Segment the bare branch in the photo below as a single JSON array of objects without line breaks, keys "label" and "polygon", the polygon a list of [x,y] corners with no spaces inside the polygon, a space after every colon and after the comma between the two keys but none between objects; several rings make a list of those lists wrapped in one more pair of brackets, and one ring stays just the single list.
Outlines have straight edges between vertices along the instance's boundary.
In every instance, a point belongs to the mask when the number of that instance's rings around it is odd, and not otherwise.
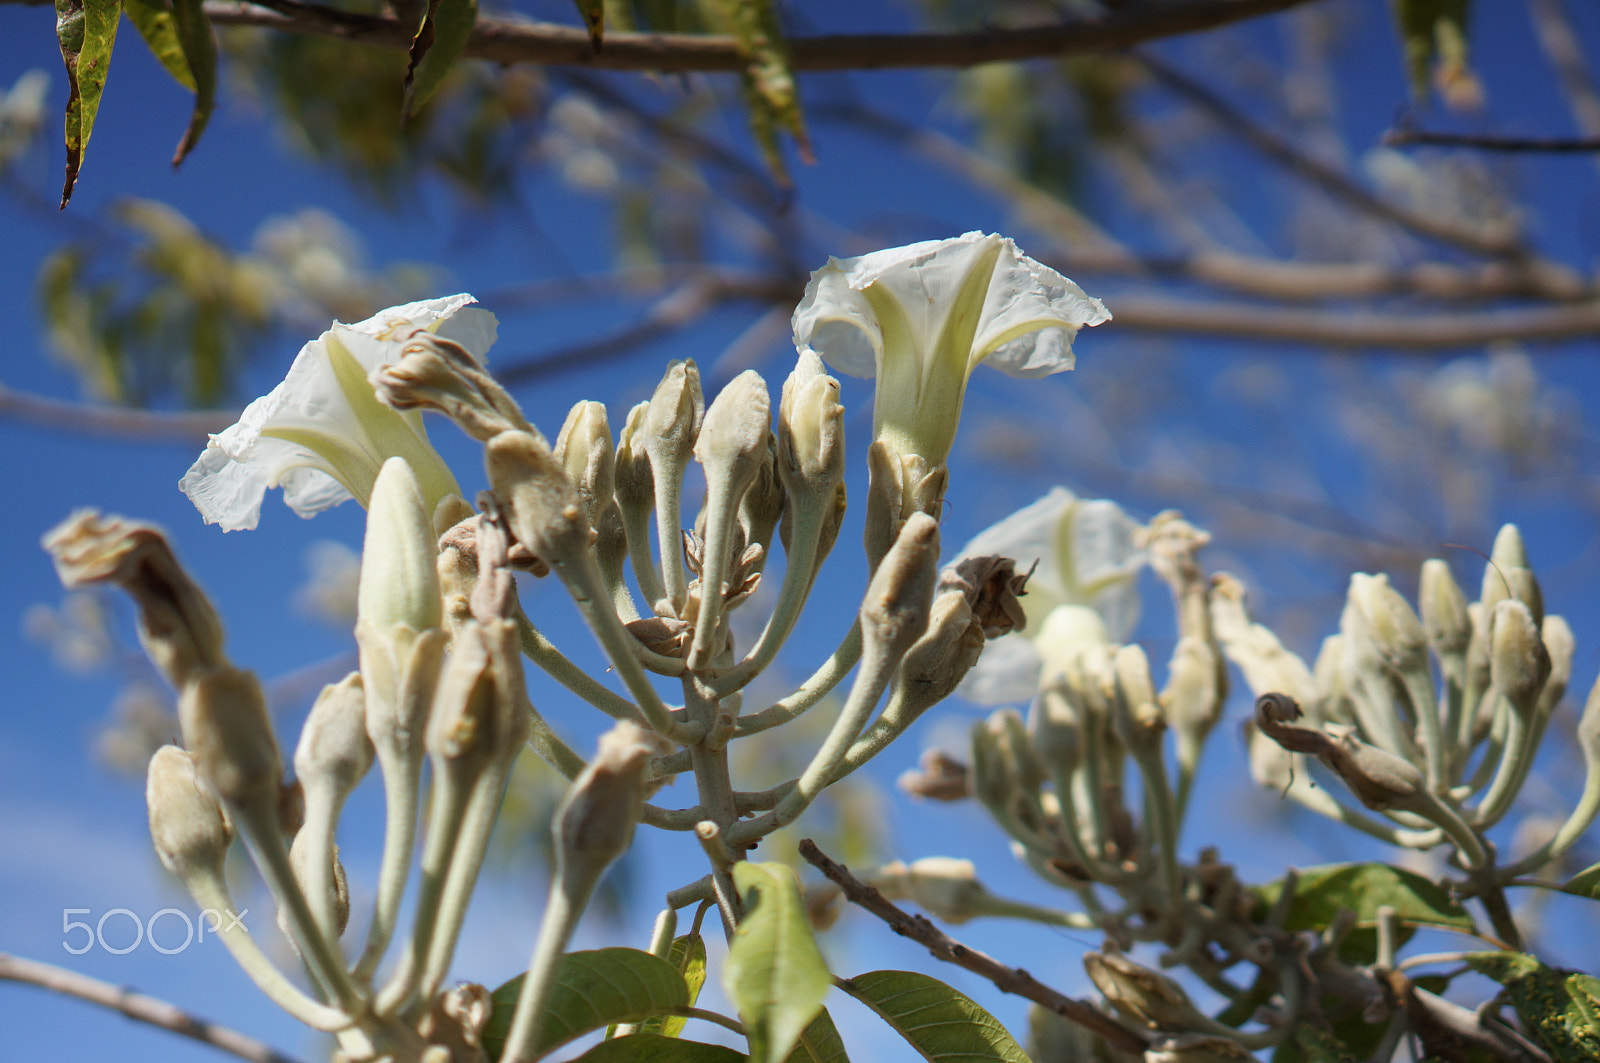
[{"label": "bare branch", "polygon": [[157,411],[67,402],[15,390],[0,384],[0,418],[11,418],[51,429],[124,438],[135,437],[154,442],[182,441],[203,442],[208,433],[220,431],[238,419],[238,412],[221,410],[179,411]]},{"label": "bare branch", "polygon": [[[1185,0],[1174,2],[1131,2],[1104,17],[1048,26],[953,33],[868,34],[790,38],[791,64],[796,71],[938,67],[961,68],[989,62],[1064,56],[1121,49],[1147,41],[1206,30],[1291,8],[1311,0]],[[743,70],[747,62],[732,37],[673,34],[608,33],[602,50],[596,52],[583,28],[480,17],[464,54],[501,63],[531,62],[546,65],[577,65],[595,68],[671,72]],[[357,15],[295,0],[272,0],[259,4],[222,0],[208,0],[204,9],[214,23],[263,26],[285,32],[336,37],[394,49],[408,47],[410,30],[394,19]]]},{"label": "bare branch", "polygon": [[1094,1032],[1116,1049],[1142,1054],[1149,1045],[1142,1036],[1091,1005],[1066,996],[1038,982],[1025,970],[1009,967],[947,936],[923,916],[911,916],[885,898],[878,890],[853,876],[846,867],[826,857],[810,838],[800,841],[799,854],[841,888],[847,899],[886,922],[894,932],[926,946],[935,958],[964,968],[992,981],[1002,992],[1016,994]]},{"label": "bare branch", "polygon": [[1217,122],[1233,132],[1267,158],[1318,186],[1325,192],[1373,216],[1384,219],[1419,236],[1484,255],[1517,255],[1523,252],[1510,226],[1464,226],[1452,220],[1421,214],[1387,202],[1340,171],[1303,152],[1283,138],[1266,129],[1203,84],[1145,50],[1135,53],[1135,57],[1164,85],[1211,115]]},{"label": "bare branch", "polygon": [[1600,138],[1527,137],[1444,133],[1401,127],[1385,133],[1380,142],[1386,146],[1428,146],[1461,147],[1487,151],[1515,153],[1581,153],[1600,152]]},{"label": "bare branch", "polygon": [[153,1025],[207,1044],[254,1063],[299,1063],[263,1043],[231,1029],[200,1019],[169,1003],[50,964],[0,953],[0,979],[30,984],[118,1011],[132,1019]]},{"label": "bare branch", "polygon": [[1593,337],[1600,332],[1600,301],[1505,310],[1418,314],[1346,310],[1298,309],[1133,295],[1105,297],[1114,314],[1114,327],[1151,332],[1356,348],[1384,348],[1422,352],[1459,348],[1478,348],[1495,341],[1550,342]]}]

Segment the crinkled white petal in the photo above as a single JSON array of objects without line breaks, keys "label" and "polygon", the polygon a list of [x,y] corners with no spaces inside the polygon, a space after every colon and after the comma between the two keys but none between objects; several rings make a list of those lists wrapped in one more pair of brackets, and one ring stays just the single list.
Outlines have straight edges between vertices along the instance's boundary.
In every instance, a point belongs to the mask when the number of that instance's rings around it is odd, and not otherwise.
[{"label": "crinkled white petal", "polygon": [[[272,391],[248,405],[237,423],[211,437],[204,452],[179,482],[180,489],[191,498],[207,523],[216,523],[230,531],[256,527],[264,494],[270,487],[283,487],[286,504],[299,515],[307,518],[353,497],[331,474],[327,462],[307,448],[264,433],[289,430],[308,431],[345,441],[353,452],[372,451],[366,431],[352,410],[329,365],[326,341],[334,336],[367,371],[395,358],[398,349],[385,339],[402,337],[407,328],[438,325],[438,331],[481,359],[496,336],[495,316],[467,305],[475,301],[471,295],[461,294],[392,307],[353,325],[338,324],[301,348],[285,377]],[[405,419],[420,433],[420,418]],[[375,469],[382,456],[373,455]]]},{"label": "crinkled white petal", "polygon": [[1103,304],[1066,277],[1022,254],[1011,239],[974,231],[953,239],[921,242],[849,259],[831,258],[826,266],[814,272],[792,320],[796,347],[813,349],[836,370],[859,376],[873,376],[883,344],[881,326],[863,291],[875,283],[900,306],[918,345],[926,352],[942,331],[946,314],[974,265],[998,241],[1001,245],[974,341],[974,356],[1014,376],[1038,377],[1073,368],[1072,338],[1078,329],[1111,319]]}]

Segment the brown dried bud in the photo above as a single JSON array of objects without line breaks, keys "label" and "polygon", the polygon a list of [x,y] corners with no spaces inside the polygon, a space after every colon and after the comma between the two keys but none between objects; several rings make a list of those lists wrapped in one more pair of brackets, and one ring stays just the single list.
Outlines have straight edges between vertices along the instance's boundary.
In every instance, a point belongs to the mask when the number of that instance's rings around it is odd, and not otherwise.
[{"label": "brown dried bud", "polygon": [[270,809],[275,816],[283,775],[283,765],[260,684],[253,674],[227,666],[192,677],[180,692],[179,715],[184,741],[201,775],[224,802],[244,807]]},{"label": "brown dried bud", "polygon": [[[922,755],[917,769],[903,773],[896,781],[901,790],[913,796],[946,802],[963,800],[971,796],[968,766],[939,749],[927,749]],[[1600,720],[1600,711],[1595,714]]]},{"label": "brown dried bud", "polygon": [[1026,616],[1019,600],[1038,563],[1036,559],[1025,574],[1015,572],[1016,561],[1012,558],[989,555],[961,559],[941,577],[941,588],[956,588],[964,593],[988,640],[998,638],[1014,630],[1021,631],[1026,627]]},{"label": "brown dried bud", "polygon": [[562,881],[570,887],[591,887],[611,863],[622,856],[630,847],[637,824],[643,812],[650,758],[666,751],[662,740],[630,721],[622,721],[602,735],[596,755],[574,781],[555,814],[554,833]]},{"label": "brown dried bud", "polygon": [[79,510],[44,536],[41,544],[51,554],[63,586],[74,589],[98,583],[116,583],[134,599],[140,610],[140,636],[147,653],[175,687],[182,688],[199,671],[224,667],[222,623],[204,594],[178,563],[160,528],[115,516],[103,517],[95,510]]}]

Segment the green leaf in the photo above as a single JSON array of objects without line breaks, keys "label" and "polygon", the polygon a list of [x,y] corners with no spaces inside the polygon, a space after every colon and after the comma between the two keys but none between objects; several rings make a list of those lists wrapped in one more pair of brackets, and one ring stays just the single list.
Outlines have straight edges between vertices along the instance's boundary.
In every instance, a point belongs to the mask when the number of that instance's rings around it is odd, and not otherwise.
[{"label": "green leaf", "polygon": [[747,1056],[726,1047],[648,1033],[639,1033],[601,1042],[571,1062],[574,1063],[636,1063],[647,1060],[651,1063],[745,1063]]},{"label": "green leaf", "polygon": [[[689,1005],[689,991],[680,972],[667,961],[642,950],[615,947],[566,954],[547,1005],[543,1037],[534,1050],[543,1054],[584,1034],[619,1022],[634,1022]],[[492,1058],[498,1059],[510,1030],[513,1013],[524,976],[518,976],[493,991],[494,1010],[483,1034],[483,1044]]]},{"label": "green leaf", "polygon": [[785,1058],[815,1018],[832,981],[805,915],[795,876],[786,865],[739,863],[733,869],[735,884],[745,905],[745,916],[731,941],[723,972],[723,988],[735,1006],[746,1029],[752,1063],[768,1063]]},{"label": "green leaf", "polygon": [[403,88],[402,121],[407,121],[422,108],[438,89],[464,50],[474,27],[478,9],[477,0],[430,0],[411,46]]},{"label": "green leaf", "polygon": [[1030,1063],[1022,1048],[993,1016],[962,993],[932,977],[916,972],[885,970],[870,973],[840,981],[840,987],[884,1018],[913,1047],[929,1061],[952,1060],[995,1060],[1010,1063]]},{"label": "green leaf", "polygon": [[1600,862],[1576,874],[1560,887],[1561,891],[1571,894],[1588,898],[1600,900]]},{"label": "green leaf", "polygon": [[162,0],[124,0],[123,9],[155,57],[180,85],[193,93],[197,87],[177,35],[176,25],[170,5]]},{"label": "green leaf", "polygon": [[777,131],[786,131],[794,137],[800,157],[809,164],[813,159],[786,44],[773,0],[709,0],[722,30],[735,38],[746,65],[742,75],[752,131],[776,180],[787,186],[790,182],[777,141]]},{"label": "green leaf", "polygon": [[1527,1026],[1536,1032],[1557,1063],[1589,1063],[1600,1058],[1600,979],[1583,973],[1547,967],[1531,955],[1512,952],[1481,952],[1466,955],[1466,962],[1476,971],[1505,986],[1519,1015]]},{"label": "green leaf", "polygon": [[179,165],[194,148],[207,124],[215,103],[217,56],[216,44],[208,18],[203,10],[203,0],[172,0],[172,12],[175,31],[195,87],[195,102],[189,123],[172,159],[173,166]]},{"label": "green leaf", "polygon": [[[1356,863],[1313,867],[1300,872],[1285,928],[1292,931],[1325,929],[1342,907],[1355,913],[1357,928],[1376,927],[1379,907],[1393,907],[1402,926],[1429,926],[1474,933],[1476,928],[1469,913],[1442,888],[1420,874],[1379,863]],[[1282,889],[1281,881],[1255,888],[1267,908],[1275,903]]]},{"label": "green leaf", "polygon": [[55,0],[57,37],[69,85],[69,96],[65,114],[66,174],[60,206],[64,209],[71,198],[104,89],[120,14],[120,0]]},{"label": "green leaf", "polygon": [[[1361,1063],[1348,1046],[1331,1032],[1319,1028],[1308,1022],[1296,1023],[1292,1037],[1281,1045],[1273,1056],[1273,1063]],[[1373,1028],[1381,1033],[1384,1028],[1383,1024],[1375,1024]]]},{"label": "green leaf", "polygon": [[822,1009],[802,1034],[797,1044],[787,1058],[786,1063],[850,1063],[842,1040],[827,1010]]},{"label": "green leaf", "polygon": [[1457,77],[1468,76],[1466,32],[1470,0],[1396,0],[1394,7],[1396,22],[1402,41],[1411,89],[1414,99],[1425,99],[1429,94],[1430,73],[1436,60],[1440,63],[1441,83]]},{"label": "green leaf", "polygon": [[606,14],[605,9],[605,0],[575,0],[576,6],[589,34],[594,49],[598,52],[602,46]]},{"label": "green leaf", "polygon": [[[673,940],[667,960],[680,972],[688,990],[688,1003],[692,1006],[697,1000],[706,978],[706,949],[703,937],[697,933],[680,936]],[[651,1019],[640,1026],[640,1033],[654,1033],[669,1037],[679,1037],[687,1021],[685,1017],[668,1015]]]}]

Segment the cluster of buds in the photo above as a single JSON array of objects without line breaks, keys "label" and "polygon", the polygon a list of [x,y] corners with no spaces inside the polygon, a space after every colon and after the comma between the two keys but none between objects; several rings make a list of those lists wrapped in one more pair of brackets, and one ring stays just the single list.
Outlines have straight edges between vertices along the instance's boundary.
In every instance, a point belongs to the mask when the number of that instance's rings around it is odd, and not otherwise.
[{"label": "cluster of buds", "polygon": [[[1213,604],[1217,630],[1226,654],[1239,665],[1258,700],[1250,738],[1251,763],[1256,779],[1314,810],[1399,846],[1422,850],[1448,844],[1467,879],[1461,891],[1483,896],[1493,914],[1499,888],[1560,858],[1600,813],[1600,692],[1591,692],[1576,733],[1588,776],[1583,795],[1566,820],[1541,845],[1502,863],[1485,835],[1507,815],[1528,777],[1553,714],[1566,691],[1574,652],[1573,634],[1561,616],[1544,614],[1542,594],[1517,528],[1507,524],[1497,536],[1476,601],[1469,602],[1444,561],[1428,560],[1422,567],[1418,611],[1380,575],[1353,575],[1338,633],[1328,637],[1311,669],[1246,614],[1238,582],[1220,576]],[[1306,758],[1339,778],[1360,808],[1336,796],[1338,788],[1315,786]],[[1516,941],[1508,922],[1498,928]]]},{"label": "cluster of buds", "polygon": [[[987,358],[1016,375],[1040,376],[1072,367],[1072,334],[1108,318],[1101,304],[1000,237],[974,233],[830,264],[815,275],[794,320],[799,359],[774,410],[766,382],[753,371],[734,378],[708,406],[694,362],[673,362],[650,398],[629,411],[616,438],[600,403],[577,403],[552,446],[484,366],[497,322],[463,295],[397,307],[306,344],[285,381],[212,442],[181,483],[209,522],[253,528],[266,487],[279,485],[302,516],[354,497],[369,507],[357,626],[361,671],[324,692],[303,731],[288,784],[258,682],[223,657],[221,625],[156,531],[79,515],[49,539],[68,585],[113,580],[140,599],[149,651],[180,692],[184,741],[151,762],[151,828],[163,860],[210,907],[223,908],[222,855],[238,831],[279,904],[279,920],[307,971],[309,991],[296,987],[244,937],[230,944],[267,994],[310,1025],[336,1034],[347,1060],[479,1061],[489,1008],[480,986],[441,991],[515,758],[527,744],[573,783],[555,826],[557,865],[546,914],[501,1060],[532,1060],[560,956],[602,870],[628,848],[637,822],[697,834],[713,874],[668,895],[670,907],[715,901],[731,931],[743,914],[732,868],[767,835],[798,818],[824,790],[871,760],[962,681],[986,643],[1023,622],[1015,600],[1027,581],[1006,559],[984,557],[939,578],[939,514],[967,375]],[[834,652],[796,689],[762,708],[746,707],[745,692],[787,642],[838,536],[845,509],[843,407],[821,360],[879,380],[865,522],[870,581]],[[367,937],[346,961],[352,890],[334,842],[345,800],[376,763],[386,801],[385,845]],[[789,722],[847,685],[842,707],[800,775],[758,791],[734,788],[727,744]],[[521,610],[512,569],[562,583],[626,692],[583,670]],[[521,670],[524,656],[618,724],[587,765],[530,704]],[[482,446],[489,490],[474,516],[422,427],[422,410],[441,413]],[[750,646],[736,646],[733,616],[756,598],[776,542],[786,557],[780,586]],[[425,801],[427,815],[412,930],[386,979],[376,977],[396,933]],[[646,797],[675,776],[693,773],[696,797],[686,808],[661,808]],[[698,465],[705,502],[685,528],[686,476]]]}]

